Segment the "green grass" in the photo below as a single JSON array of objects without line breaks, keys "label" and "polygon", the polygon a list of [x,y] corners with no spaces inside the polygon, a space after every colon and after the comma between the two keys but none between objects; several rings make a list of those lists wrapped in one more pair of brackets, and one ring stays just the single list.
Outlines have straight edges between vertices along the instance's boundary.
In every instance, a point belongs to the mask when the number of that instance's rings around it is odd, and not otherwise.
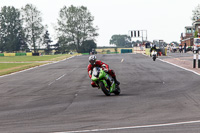
[{"label": "green grass", "polygon": [[1,67],[0,65],[0,76],[9,74],[15,72],[27,69],[33,67],[38,66],[46,63],[0,63]]},{"label": "green grass", "polygon": [[20,66],[31,64],[32,63],[0,63],[0,70],[7,69]]},{"label": "green grass", "polygon": [[0,57],[0,62],[21,62],[36,61],[55,61],[67,58],[68,57],[73,56],[71,55],[66,54],[62,55],[52,55],[36,56],[13,56],[7,57],[3,56],[5,57]]},{"label": "green grass", "polygon": [[[0,55],[0,76],[8,74],[19,71],[33,67],[37,66],[48,63],[46,62],[41,62],[44,61],[57,61],[65,59],[75,55],[62,54],[64,55],[52,55],[36,56],[18,56],[2,57]],[[38,63],[37,61],[42,61]]]}]

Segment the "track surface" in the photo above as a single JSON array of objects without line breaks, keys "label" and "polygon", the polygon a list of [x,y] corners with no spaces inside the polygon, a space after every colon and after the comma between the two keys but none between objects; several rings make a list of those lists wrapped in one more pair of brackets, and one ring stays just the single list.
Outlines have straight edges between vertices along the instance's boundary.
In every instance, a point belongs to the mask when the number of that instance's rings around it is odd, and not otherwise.
[{"label": "track surface", "polygon": [[194,74],[169,64],[157,60],[154,62],[148,57],[141,54],[121,54],[117,55],[97,55],[97,58],[109,64],[111,69],[115,70],[118,79],[121,83],[120,87],[122,92],[120,96],[106,96],[99,89],[90,87],[90,80],[87,74],[88,56],[79,56],[63,61],[12,75],[4,77],[0,77],[0,132],[5,133],[47,133],[75,131],[85,132],[112,133],[120,132],[121,133],[193,133],[199,133],[200,129],[200,76]]}]

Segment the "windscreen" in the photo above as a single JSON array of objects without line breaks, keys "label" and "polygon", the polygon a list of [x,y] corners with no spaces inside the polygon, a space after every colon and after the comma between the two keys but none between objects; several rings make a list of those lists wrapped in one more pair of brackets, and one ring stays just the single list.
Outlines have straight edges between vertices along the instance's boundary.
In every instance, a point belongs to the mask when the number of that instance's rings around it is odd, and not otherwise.
[{"label": "windscreen", "polygon": [[94,67],[93,70],[92,76],[93,74],[96,78],[97,77],[99,76],[100,68],[99,67]]}]

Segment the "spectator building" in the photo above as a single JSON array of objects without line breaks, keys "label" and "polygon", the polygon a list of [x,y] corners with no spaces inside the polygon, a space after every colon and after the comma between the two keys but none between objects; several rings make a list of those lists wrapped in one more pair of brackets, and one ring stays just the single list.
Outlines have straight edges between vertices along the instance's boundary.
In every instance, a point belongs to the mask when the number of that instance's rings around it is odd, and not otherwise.
[{"label": "spectator building", "polygon": [[192,26],[186,26],[185,29],[185,34],[181,33],[181,45],[184,46],[186,44],[187,47],[192,46],[193,46],[193,40],[195,36],[195,30],[197,32],[197,36],[200,37],[200,19],[196,20],[198,21],[193,22]]}]

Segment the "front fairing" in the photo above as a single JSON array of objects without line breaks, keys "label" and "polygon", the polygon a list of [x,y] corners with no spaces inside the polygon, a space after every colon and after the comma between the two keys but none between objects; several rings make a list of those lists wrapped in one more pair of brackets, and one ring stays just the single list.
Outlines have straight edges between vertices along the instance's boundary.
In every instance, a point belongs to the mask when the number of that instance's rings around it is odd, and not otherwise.
[{"label": "front fairing", "polygon": [[95,82],[99,80],[99,78],[94,76],[93,74],[91,79],[93,80],[91,81],[95,81]]},{"label": "front fairing", "polygon": [[99,83],[97,82],[102,81],[104,83],[105,87],[108,87],[111,93],[114,91],[116,86],[115,87],[115,83],[113,80],[113,84],[112,82],[111,86],[108,85],[106,80],[110,79],[109,78],[109,74],[108,74],[101,68],[95,68],[93,69],[92,78],[91,77],[92,81],[96,82],[94,83]]},{"label": "front fairing", "polygon": [[98,81],[99,79],[100,68],[96,67],[94,68],[93,69],[92,76],[91,80],[92,78],[92,81]]},{"label": "front fairing", "polygon": [[104,72],[102,68],[101,69],[99,74],[99,78],[100,80],[105,78],[107,74]]},{"label": "front fairing", "polygon": [[157,53],[154,49],[152,52],[152,55],[156,55]]}]

